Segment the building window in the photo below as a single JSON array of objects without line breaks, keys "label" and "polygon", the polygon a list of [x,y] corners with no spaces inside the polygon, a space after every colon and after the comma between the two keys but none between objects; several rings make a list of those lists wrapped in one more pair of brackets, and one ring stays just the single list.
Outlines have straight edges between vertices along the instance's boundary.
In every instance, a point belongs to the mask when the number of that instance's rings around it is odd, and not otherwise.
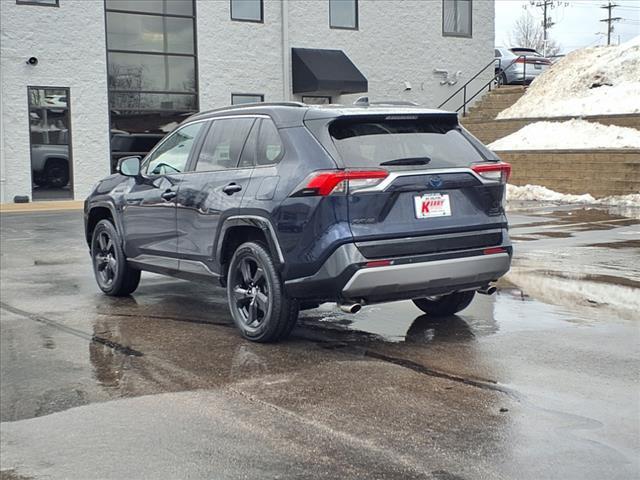
[{"label": "building window", "polygon": [[231,19],[237,21],[263,22],[263,17],[264,11],[263,4],[263,0],[230,0]]},{"label": "building window", "polygon": [[198,110],[197,65],[195,35],[195,21],[193,0],[105,0],[109,98],[111,129],[112,172],[120,155],[117,147],[121,142],[114,142],[114,137],[119,139],[122,135],[139,136],[147,139],[158,138],[170,131],[188,115]]},{"label": "building window", "polygon": [[358,0],[329,0],[329,6],[330,28],[346,29],[351,29],[358,30]]},{"label": "building window", "polygon": [[16,4],[23,5],[32,5],[49,6],[58,7],[59,5],[59,0],[16,0]]},{"label": "building window", "polygon": [[472,37],[472,0],[443,0],[443,35],[447,36],[468,37]]},{"label": "building window", "polygon": [[71,119],[69,111],[70,99],[70,88],[58,87],[28,87],[30,138],[32,182],[32,197],[33,201],[44,200],[64,200],[73,198],[72,180],[73,176],[71,142]]},{"label": "building window", "polygon": [[264,94],[231,94],[231,104],[234,105],[246,104],[255,103],[259,103],[264,102]]},{"label": "building window", "polygon": [[312,105],[316,105],[331,104],[332,102],[331,97],[327,96],[302,96],[302,102],[306,104]]}]

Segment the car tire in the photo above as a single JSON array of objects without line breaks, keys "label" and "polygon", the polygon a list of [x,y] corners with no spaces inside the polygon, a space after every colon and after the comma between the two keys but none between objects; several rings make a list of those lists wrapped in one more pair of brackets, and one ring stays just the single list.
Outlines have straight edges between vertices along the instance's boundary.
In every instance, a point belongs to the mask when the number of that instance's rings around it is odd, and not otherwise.
[{"label": "car tire", "polygon": [[44,173],[44,177],[48,186],[55,188],[64,188],[69,182],[69,170],[68,161],[61,159],[52,159],[47,161]]},{"label": "car tire", "polygon": [[500,75],[497,80],[499,86],[504,86],[508,85],[508,80],[506,74],[503,72],[501,72]]},{"label": "car tire", "polygon": [[462,291],[447,295],[444,295],[437,298],[426,298],[414,299],[413,302],[420,310],[432,317],[441,317],[453,315],[469,306],[473,299],[476,291]]},{"label": "car tire", "polygon": [[287,337],[294,328],[298,318],[299,308],[297,300],[288,297],[284,290],[283,283],[268,250],[263,244],[256,242],[248,242],[239,246],[234,253],[229,264],[227,279],[227,293],[230,311],[235,324],[244,337],[252,341],[265,343],[278,341]]},{"label": "car tire", "polygon": [[101,220],[95,227],[92,235],[91,250],[91,255],[95,277],[99,287],[104,293],[110,296],[126,296],[134,292],[139,284],[141,274],[140,270],[132,268],[127,261],[122,246],[121,238],[112,222],[108,220]]}]

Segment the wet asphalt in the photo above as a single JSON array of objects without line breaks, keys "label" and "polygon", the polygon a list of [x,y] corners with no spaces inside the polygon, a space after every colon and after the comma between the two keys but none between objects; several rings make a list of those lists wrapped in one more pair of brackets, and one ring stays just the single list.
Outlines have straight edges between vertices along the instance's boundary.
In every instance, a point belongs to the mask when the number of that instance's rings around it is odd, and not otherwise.
[{"label": "wet asphalt", "polygon": [[467,310],[445,320],[431,320],[408,302],[369,306],[356,315],[343,314],[330,305],[303,313],[291,340],[275,345],[257,345],[241,339],[232,326],[223,289],[147,274],[133,297],[118,300],[101,295],[95,285],[83,236],[81,212],[6,214],[1,215],[0,382],[0,480],[77,478],[152,479],[426,478],[442,480],[503,479],[632,479],[640,476],[640,211],[521,204],[509,206],[516,255],[511,273],[500,282],[497,296],[478,296]]}]

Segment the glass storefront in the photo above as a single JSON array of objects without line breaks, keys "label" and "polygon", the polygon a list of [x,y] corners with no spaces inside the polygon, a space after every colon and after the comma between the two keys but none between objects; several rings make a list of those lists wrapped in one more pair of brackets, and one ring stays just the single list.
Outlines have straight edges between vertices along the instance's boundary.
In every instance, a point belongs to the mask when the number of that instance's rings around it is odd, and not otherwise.
[{"label": "glass storefront", "polygon": [[42,200],[67,200],[73,198],[72,179],[72,163],[70,141],[69,89],[54,87],[28,87],[28,94],[30,134],[30,157],[32,176],[32,197],[33,201]]},{"label": "glass storefront", "polygon": [[192,0],[106,0],[108,79],[111,131],[111,167],[113,172],[119,158],[133,154],[144,155],[166,133],[170,131],[185,118],[198,110],[197,67],[195,40],[195,8]]}]

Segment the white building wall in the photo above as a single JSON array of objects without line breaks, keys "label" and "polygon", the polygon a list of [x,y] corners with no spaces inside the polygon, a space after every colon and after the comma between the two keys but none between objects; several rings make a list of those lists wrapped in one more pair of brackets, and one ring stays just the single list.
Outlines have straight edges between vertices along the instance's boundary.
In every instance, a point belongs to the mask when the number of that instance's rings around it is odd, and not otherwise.
[{"label": "white building wall", "polygon": [[220,1],[198,0],[196,12],[197,18],[197,39],[200,104],[201,110],[223,107],[231,103],[231,93],[264,94],[266,102],[283,101],[283,76],[281,6],[281,1],[264,1],[264,23],[232,21],[230,17],[230,1]]},{"label": "white building wall", "polygon": [[[3,146],[0,160],[3,164],[0,202],[12,202],[15,195],[31,195],[29,124],[27,86],[70,87],[71,130],[73,154],[73,175],[74,195],[76,199],[84,198],[95,181],[109,173],[109,136],[104,9],[103,0],[60,0],[60,7],[50,7],[18,4],[14,1],[0,0],[0,68]],[[37,56],[39,63],[35,67],[25,64],[30,56]]]},{"label": "white building wall", "polygon": [[[289,34],[291,48],[322,48],[342,50],[370,82],[368,94],[359,94],[335,98],[334,102],[349,103],[359,96],[368,95],[371,101],[388,99],[414,101],[425,106],[436,107],[470,78],[494,58],[494,0],[473,0],[472,38],[446,37],[442,35],[442,0],[359,0],[359,30],[330,29],[329,24],[329,1],[298,0],[289,2],[290,23]],[[433,73],[434,68],[462,72],[457,85],[439,85],[443,77]],[[486,82],[494,75],[490,68],[482,78]],[[455,109],[462,103],[461,97],[459,102],[452,101],[449,107]],[[410,82],[411,90],[405,92],[405,82]]]}]

